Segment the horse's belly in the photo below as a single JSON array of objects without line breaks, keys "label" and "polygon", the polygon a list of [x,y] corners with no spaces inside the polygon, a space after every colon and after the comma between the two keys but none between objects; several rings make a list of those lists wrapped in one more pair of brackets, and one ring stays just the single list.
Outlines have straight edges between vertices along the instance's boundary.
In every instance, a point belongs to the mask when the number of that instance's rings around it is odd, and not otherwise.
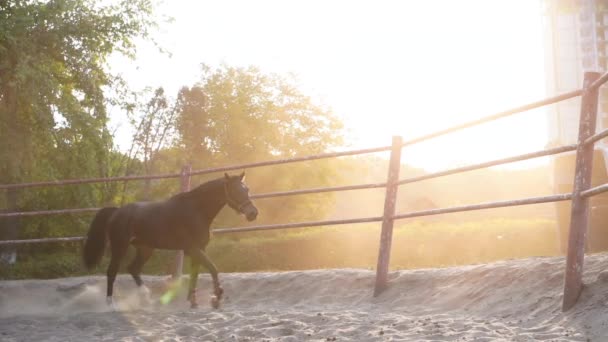
[{"label": "horse's belly", "polygon": [[177,250],[182,250],[185,248],[185,244],[183,242],[164,239],[159,239],[141,238],[136,236],[131,242],[132,245],[137,246],[144,246],[151,247],[156,249]]},{"label": "horse's belly", "polygon": [[134,237],[132,243],[151,247],[156,249],[181,250],[192,248],[200,244],[202,240],[208,240],[208,232],[206,238],[204,232],[193,228],[189,225],[184,223],[178,223],[166,220],[159,217],[155,220],[149,218],[137,221],[134,225]]},{"label": "horse's belly", "polygon": [[136,246],[139,245],[151,247],[156,249],[177,250],[183,250],[192,246],[193,242],[199,240],[199,237],[186,234],[177,234],[173,231],[163,229],[163,230],[154,231],[154,229],[143,229],[135,232],[135,235],[131,243]]},{"label": "horse's belly", "polygon": [[150,247],[156,249],[177,250],[182,250],[183,248],[180,244],[174,243],[160,242],[148,241],[135,237],[131,242],[132,245],[137,246],[143,246]]}]

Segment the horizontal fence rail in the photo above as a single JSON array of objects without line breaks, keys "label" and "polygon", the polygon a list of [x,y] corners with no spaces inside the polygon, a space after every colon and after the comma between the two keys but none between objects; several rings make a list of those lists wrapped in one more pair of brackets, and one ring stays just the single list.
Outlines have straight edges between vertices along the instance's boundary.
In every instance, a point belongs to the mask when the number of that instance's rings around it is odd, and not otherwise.
[{"label": "horizontal fence rail", "polygon": [[606,73],[605,73],[590,85],[588,88],[584,89],[586,91],[592,91],[597,89],[608,81],[608,72]]},{"label": "horizontal fence rail", "polygon": [[284,164],[322,159],[341,157],[374,153],[390,151],[392,146],[384,146],[382,147],[354,150],[339,152],[332,152],[302,157],[297,157],[265,162],[260,162],[217,168],[192,171],[190,175],[201,175],[211,173],[235,170],[239,170],[247,168],[252,168],[275,165]]},{"label": "horizontal fence rail", "polygon": [[32,239],[18,240],[0,240],[0,246],[15,245],[37,244],[44,243],[72,242],[84,241],[87,238],[84,236],[80,237],[71,237],[49,238]]},{"label": "horizontal fence rail", "polygon": [[[385,187],[387,183],[371,183],[367,184],[333,187],[298,190],[279,192],[256,194],[252,194],[249,198],[256,199],[260,199],[307,194],[316,193],[346,191],[367,189],[380,188]],[[102,208],[76,208],[72,209],[45,210],[22,212],[12,212],[4,213],[0,212],[0,217],[18,217],[35,216],[61,214],[70,214],[88,212],[94,212],[99,210]]]},{"label": "horizontal fence rail", "polygon": [[367,189],[382,188],[386,186],[386,183],[371,183],[367,184],[346,186],[333,187],[315,188],[309,189],[288,191],[282,192],[278,192],[259,194],[254,194],[249,197],[255,199],[271,198],[276,197],[308,194],[315,193],[334,192],[341,191],[360,190]]},{"label": "horizontal fence rail", "polygon": [[[392,146],[379,147],[338,152],[332,152],[303,157],[289,158],[271,161],[242,164],[223,167],[212,168],[196,170],[186,173],[190,175],[199,175],[236,170],[275,165],[339,157],[365,154],[389,151]],[[52,186],[72,185],[96,183],[109,182],[143,180],[156,179],[179,178],[184,174],[181,173],[166,174],[142,176],[129,176],[117,177],[95,178],[48,181],[16,184],[0,184],[0,190]]]},{"label": "horizontal fence rail", "polygon": [[[505,201],[500,201],[469,205],[426,210],[393,215],[393,219],[403,219],[417,217],[429,216],[452,213],[496,208],[518,206],[570,200],[572,197],[572,193],[561,194],[539,197],[534,197],[522,199]],[[213,234],[224,234],[267,230],[288,229],[311,227],[377,222],[382,221],[384,217],[380,216],[378,217],[371,217],[351,219],[316,221],[281,224],[259,225],[244,227],[218,228],[212,230]],[[53,242],[60,242],[79,241],[86,237],[68,237],[66,238],[32,239],[24,240],[10,240],[0,241],[0,246],[4,245]],[[608,190],[608,184],[605,189]]]},{"label": "horizontal fence rail", "polygon": [[224,228],[213,229],[213,234],[219,234],[234,233],[256,231],[266,230],[287,229],[311,227],[324,226],[365,223],[382,221],[383,217],[371,217],[351,219],[320,221],[304,222],[284,224],[261,225],[246,227]]},{"label": "horizontal fence rail", "polygon": [[589,189],[584,191],[580,192],[581,197],[585,198],[594,196],[608,191],[608,184],[604,184]]},{"label": "horizontal fence rail", "polygon": [[[323,226],[328,226],[363,223],[378,222],[383,220],[383,217],[371,217],[351,219],[335,220],[317,221],[282,224],[260,225],[245,227],[223,228],[217,228],[212,230],[212,234],[224,234],[245,232],[271,230],[284,229],[288,229]],[[5,245],[17,245],[53,242],[67,242],[84,240],[87,237],[65,237],[63,238],[28,239],[26,240],[0,240],[0,246]]]},{"label": "horizontal fence rail", "polygon": [[79,213],[96,212],[102,208],[74,208],[72,209],[64,209],[46,210],[32,211],[20,212],[16,212],[0,213],[0,218],[5,217],[17,217],[40,216],[48,215],[65,214],[74,214]]},{"label": "horizontal fence rail", "polygon": [[583,90],[577,90],[566,93],[517,107],[475,120],[471,121],[455,126],[426,135],[404,142],[403,147],[408,146],[455,132],[461,130],[493,121],[529,110],[539,108],[543,106],[556,103],[579,96],[583,93]]},{"label": "horizontal fence rail", "polygon": [[160,179],[177,178],[181,177],[181,173],[175,173],[171,174],[165,174],[142,176],[125,176],[115,177],[95,178],[77,179],[61,180],[37,182],[14,184],[0,184],[0,190],[18,189],[51,186],[55,186],[76,185],[96,183],[116,182],[125,181],[148,180]]},{"label": "horizontal fence rail", "polygon": [[583,143],[583,145],[586,145],[594,143],[606,137],[608,137],[608,129],[606,129],[586,139]]},{"label": "horizontal fence rail", "polygon": [[577,144],[573,144],[556,148],[548,149],[526,154],[500,159],[488,162],[481,163],[452,169],[410,178],[401,180],[397,183],[401,185],[444,176],[471,171],[504,164],[527,160],[535,158],[557,154],[576,150],[578,145]]},{"label": "horizontal fence rail", "polygon": [[469,205],[427,210],[394,215],[393,219],[403,219],[416,217],[429,216],[435,215],[479,210],[526,205],[546,203],[569,200],[572,198],[572,193],[564,193],[566,194],[561,194],[539,197],[534,197],[522,199],[505,201],[500,201]]}]

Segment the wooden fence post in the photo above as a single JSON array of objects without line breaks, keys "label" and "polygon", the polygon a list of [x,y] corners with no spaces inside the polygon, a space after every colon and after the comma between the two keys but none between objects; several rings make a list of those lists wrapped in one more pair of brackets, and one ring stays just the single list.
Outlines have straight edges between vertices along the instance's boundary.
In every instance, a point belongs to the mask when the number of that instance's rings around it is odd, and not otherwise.
[{"label": "wooden fence post", "polygon": [[[20,221],[19,217],[4,217],[0,219],[0,238],[3,240],[14,240],[18,239],[20,226]],[[9,264],[13,264],[16,262],[17,254],[17,250],[16,246],[7,245],[9,246],[0,246],[0,266],[4,263]],[[7,207],[6,212],[13,212],[18,211],[17,201],[18,203],[18,189],[6,189],[6,199]],[[5,210],[0,210],[1,213]]]},{"label": "wooden fence post", "polygon": [[387,181],[386,187],[384,209],[378,259],[377,265],[375,286],[374,291],[374,296],[378,296],[381,292],[385,290],[388,284],[388,273],[390,261],[394,216],[399,184],[398,186],[401,159],[402,145],[403,145],[401,136],[393,136],[391,153]]},{"label": "wooden fence post", "polygon": [[600,77],[600,73],[594,72],[586,72],[584,78],[584,91],[582,96],[578,140],[573,191],[567,255],[564,284],[564,290],[562,310],[566,311],[573,307],[577,302],[583,287],[582,281],[585,247],[588,224],[589,208],[589,199],[580,197],[581,192],[589,188],[591,183],[594,144],[582,145],[587,138],[595,133],[596,128],[598,97],[599,89],[586,90],[592,83]]},{"label": "wooden fence post", "polygon": [[[180,180],[181,184],[181,192],[186,192],[190,190],[191,184],[191,173],[192,169],[191,165],[186,165],[182,167]],[[176,255],[175,262],[175,268],[172,276],[175,280],[181,278],[183,271],[183,267],[184,251],[178,251]]]}]

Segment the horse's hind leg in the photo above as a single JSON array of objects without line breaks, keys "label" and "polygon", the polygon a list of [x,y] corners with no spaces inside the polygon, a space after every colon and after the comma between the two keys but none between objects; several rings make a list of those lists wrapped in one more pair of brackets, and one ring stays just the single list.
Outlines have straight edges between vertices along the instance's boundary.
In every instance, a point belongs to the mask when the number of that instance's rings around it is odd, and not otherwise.
[{"label": "horse's hind leg", "polygon": [[149,291],[145,285],[143,285],[143,281],[140,275],[142,270],[145,263],[150,257],[152,255],[153,249],[149,247],[145,246],[137,246],[136,249],[136,255],[135,257],[129,266],[128,269],[140,291],[140,295],[145,302],[149,302]]},{"label": "horse's hind leg", "polygon": [[129,273],[131,274],[137,286],[140,287],[143,285],[143,281],[140,275],[144,265],[148,260],[151,256],[153,252],[152,248],[145,246],[136,246],[136,255],[131,263],[128,268]]},{"label": "horse's hind leg", "polygon": [[128,246],[128,241],[124,242],[120,240],[119,241],[111,239],[112,254],[110,263],[107,270],[107,296],[106,300],[109,305],[113,305],[113,301],[112,297],[113,293],[113,285],[121,263],[122,259],[126,253]]}]

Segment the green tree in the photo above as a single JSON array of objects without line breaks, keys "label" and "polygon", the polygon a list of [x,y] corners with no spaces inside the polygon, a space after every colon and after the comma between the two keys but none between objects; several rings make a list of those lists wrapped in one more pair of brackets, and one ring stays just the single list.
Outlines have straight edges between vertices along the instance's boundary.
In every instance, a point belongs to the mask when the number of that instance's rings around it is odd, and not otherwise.
[{"label": "green tree", "polygon": [[222,162],[230,161],[236,163],[317,153],[323,152],[342,143],[342,124],[329,109],[314,103],[310,97],[301,93],[294,79],[275,74],[265,74],[255,67],[241,68],[224,65],[214,69],[204,66],[202,78],[198,84],[190,88],[183,88],[178,95],[178,121],[179,143],[186,151],[204,154]]},{"label": "green tree", "polygon": [[[295,79],[275,74],[267,74],[254,67],[242,68],[223,65],[217,68],[203,67],[202,79],[194,86],[180,90],[177,102],[177,150],[183,151],[185,158],[195,169],[215,166],[237,164],[321,153],[342,144],[342,124],[330,109],[319,105],[299,90]],[[278,191],[309,187],[320,187],[335,183],[336,172],[326,160],[294,164],[247,171],[248,180],[255,192]],[[290,219],[309,219],[323,217],[332,195],[323,194],[258,201],[267,215],[259,217],[268,222]],[[218,222],[226,222],[230,216],[219,218]]]},{"label": "green tree", "polygon": [[[158,160],[156,157],[160,150],[167,147],[170,143],[174,136],[176,111],[175,104],[168,99],[163,88],[158,88],[154,90],[146,89],[142,94],[145,100],[140,103],[136,103],[134,107],[129,110],[129,115],[130,123],[135,131],[129,151],[125,156],[125,175],[131,174],[139,166],[143,167],[143,172],[139,172],[139,174],[149,175],[157,169],[153,166]],[[140,199],[149,199],[150,193],[151,180],[144,180],[143,195],[137,197]],[[125,195],[128,182],[123,183],[123,193],[122,200],[128,200]]]},{"label": "green tree", "polygon": [[[35,172],[56,153],[72,153],[76,145],[78,150],[86,149],[86,159],[79,162],[95,163],[98,172],[102,172],[99,166],[104,164],[111,145],[111,137],[107,129],[106,100],[103,89],[113,85],[114,77],[107,71],[106,60],[113,51],[132,55],[134,51],[133,39],[147,36],[149,27],[153,24],[148,18],[151,12],[150,3],[145,0],[131,0],[112,5],[102,6],[92,0],[65,0],[35,1],[0,1],[0,179],[3,183],[19,181],[37,176]],[[58,164],[65,165],[65,160],[60,160]]]},{"label": "green tree", "polygon": [[[152,8],[149,0],[132,0],[100,4],[94,0],[0,0],[0,183],[15,183],[24,181],[102,176],[110,175],[116,168],[118,158],[112,151],[112,137],[107,128],[107,106],[112,99],[107,96],[108,90],[121,84],[109,71],[106,61],[113,52],[134,56],[135,39],[148,37],[149,31],[154,25],[151,15]],[[37,189],[36,193],[24,192],[19,196],[20,207],[35,206],[38,210],[47,207],[67,207],[95,205],[112,200],[115,185],[88,185],[59,189]],[[14,221],[8,225],[15,227]]]}]

